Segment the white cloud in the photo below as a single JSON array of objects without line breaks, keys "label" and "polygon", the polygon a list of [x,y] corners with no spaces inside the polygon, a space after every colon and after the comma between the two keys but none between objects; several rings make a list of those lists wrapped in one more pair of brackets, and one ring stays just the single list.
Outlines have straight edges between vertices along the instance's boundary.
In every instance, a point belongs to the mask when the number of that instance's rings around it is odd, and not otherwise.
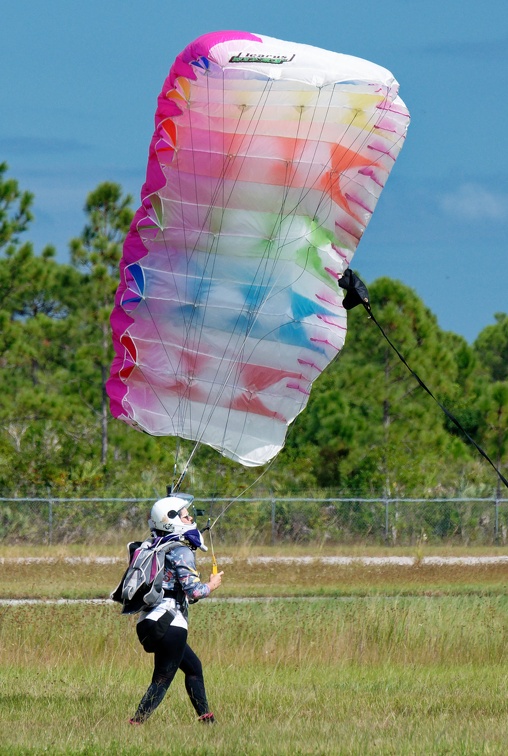
[{"label": "white cloud", "polygon": [[475,221],[482,220],[503,221],[508,218],[508,194],[489,190],[478,184],[468,183],[460,186],[454,191],[442,195],[440,202],[441,209],[448,215],[465,220]]}]

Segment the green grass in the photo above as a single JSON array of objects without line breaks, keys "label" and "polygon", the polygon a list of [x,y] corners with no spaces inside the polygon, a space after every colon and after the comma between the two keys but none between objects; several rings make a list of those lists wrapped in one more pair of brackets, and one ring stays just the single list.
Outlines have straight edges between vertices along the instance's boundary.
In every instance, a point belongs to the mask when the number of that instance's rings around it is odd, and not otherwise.
[{"label": "green grass", "polygon": [[456,669],[405,667],[378,665],[369,669],[352,665],[341,667],[326,665],[299,668],[243,665],[235,671],[216,662],[207,676],[208,689],[219,719],[217,726],[205,728],[196,725],[183,694],[183,682],[178,676],[163,704],[144,727],[133,729],[125,723],[145,685],[147,674],[114,676],[97,668],[80,676],[77,671],[6,679],[7,685],[16,685],[17,695],[7,696],[2,708],[9,726],[7,736],[3,738],[2,752],[65,753],[278,754],[364,754],[505,753],[508,731],[506,719],[506,670],[463,667]]},{"label": "green grass", "polygon": [[[219,596],[226,597],[304,596],[325,596],[332,597],[378,595],[478,595],[485,596],[508,595],[508,564],[500,563],[473,566],[457,565],[441,566],[416,563],[410,566],[365,566],[357,563],[347,566],[300,562],[290,563],[261,563],[254,558],[236,557],[229,563],[218,565],[226,572]],[[0,567],[0,598],[107,598],[120,579],[124,568],[124,563],[104,564],[69,563],[60,558],[54,563],[6,563]],[[211,567],[208,556],[201,556],[197,562],[204,579],[208,578]]]},{"label": "green grass", "polygon": [[[255,595],[283,590],[293,598],[239,602],[205,601],[192,607],[189,641],[204,663],[209,698],[218,720],[217,726],[199,727],[185,694],[181,672],[149,723],[134,729],[127,724],[150,678],[151,660],[135,639],[134,618],[121,617],[118,607],[109,604],[31,605],[0,606],[0,754],[232,754],[359,754],[506,754],[508,739],[508,567],[401,568],[395,569],[299,567],[250,565],[243,558],[227,566],[222,596]],[[118,578],[119,566],[70,565],[60,562],[44,573],[40,564],[27,567],[6,563],[0,567],[0,597],[27,581],[32,594],[61,596],[73,588],[75,597],[107,594]],[[297,597],[320,585],[323,594],[310,600]]]},{"label": "green grass", "polygon": [[[362,543],[345,545],[325,543],[299,544],[282,542],[271,546],[253,544],[247,541],[233,546],[214,541],[217,558],[220,562],[221,557],[236,558],[244,558],[262,555],[285,556],[295,557],[300,556],[408,556],[412,557],[435,556],[508,556],[508,545],[459,545],[445,542],[439,545],[418,542],[412,546],[371,545]],[[0,543],[0,558],[88,556],[104,556],[125,559],[127,554],[126,543],[130,540],[138,540],[149,535],[147,530],[143,535],[138,532],[116,534],[100,539],[96,537],[89,543],[61,543],[50,546],[42,543],[26,545],[22,542],[16,543],[4,541]],[[209,555],[199,552],[200,562],[206,561]]]},{"label": "green grass", "polygon": [[0,712],[4,735],[1,752],[104,753],[128,753],[140,748],[145,753],[295,754],[300,753],[502,753],[508,737],[506,639],[506,599],[354,599],[345,603],[327,600],[234,604],[202,604],[193,610],[192,644],[205,662],[209,696],[220,722],[213,728],[197,728],[179,674],[161,707],[146,726],[134,730],[126,723],[150,677],[150,660],[136,643],[131,621],[109,606],[14,607],[2,610],[0,659],[4,684]]}]

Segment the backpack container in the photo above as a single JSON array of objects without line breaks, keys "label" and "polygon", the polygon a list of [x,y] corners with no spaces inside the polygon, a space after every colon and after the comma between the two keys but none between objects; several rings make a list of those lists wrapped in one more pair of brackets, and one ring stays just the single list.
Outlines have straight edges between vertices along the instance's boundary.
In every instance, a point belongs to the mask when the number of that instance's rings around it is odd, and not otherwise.
[{"label": "backpack container", "polygon": [[142,542],[132,542],[127,545],[130,559],[129,565],[116,589],[111,593],[110,598],[114,601],[122,604],[122,614],[135,614],[141,611],[149,611],[161,603],[164,597],[163,580],[166,553],[182,543],[178,541],[167,541],[165,536],[153,539],[148,539]]}]

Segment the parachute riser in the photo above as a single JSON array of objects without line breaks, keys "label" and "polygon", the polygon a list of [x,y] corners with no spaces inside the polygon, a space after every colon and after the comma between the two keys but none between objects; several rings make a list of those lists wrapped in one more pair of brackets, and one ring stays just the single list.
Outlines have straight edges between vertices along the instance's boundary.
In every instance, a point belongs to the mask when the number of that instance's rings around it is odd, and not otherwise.
[{"label": "parachute riser", "polygon": [[508,489],[508,480],[486,453],[464,428],[458,419],[440,402],[412,368],[392,342],[372,312],[368,290],[359,277],[348,268],[339,280],[338,285],[347,291],[342,304],[348,311],[361,303],[365,309],[369,317],[375,324],[389,345],[397,355],[400,360],[413,376],[420,386],[436,403],[445,414],[492,467],[495,471],[499,479]]}]

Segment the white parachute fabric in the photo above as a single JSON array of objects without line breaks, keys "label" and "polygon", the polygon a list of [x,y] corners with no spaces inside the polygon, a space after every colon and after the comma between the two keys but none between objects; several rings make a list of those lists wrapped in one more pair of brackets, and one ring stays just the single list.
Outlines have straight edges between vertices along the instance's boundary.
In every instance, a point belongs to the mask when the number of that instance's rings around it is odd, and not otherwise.
[{"label": "white parachute fabric", "polygon": [[404,141],[410,115],[398,94],[398,85],[390,72],[368,61],[308,46],[240,32],[221,32],[196,39],[176,60],[160,94],[141,205],[125,243],[120,283],[111,320],[116,354],[108,386],[113,415],[152,435],[174,435],[207,444],[246,466],[262,465],[275,456],[283,446],[288,426],[306,405],[313,382],[341,350],[346,334],[346,315],[337,281],[350,262]]}]

